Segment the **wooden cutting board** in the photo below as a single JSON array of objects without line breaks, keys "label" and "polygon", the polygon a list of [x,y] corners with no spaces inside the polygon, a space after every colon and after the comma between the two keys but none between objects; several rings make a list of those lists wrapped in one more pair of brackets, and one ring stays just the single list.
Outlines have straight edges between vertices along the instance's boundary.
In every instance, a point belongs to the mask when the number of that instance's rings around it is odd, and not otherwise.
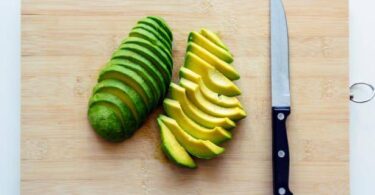
[{"label": "wooden cutting board", "polygon": [[[117,0],[23,0],[22,13],[22,177],[21,185],[23,194],[252,194],[266,195],[272,193],[271,146],[269,36],[269,4],[267,0],[236,0],[232,1],[218,0],[187,1],[157,0],[151,1],[139,0],[135,1]],[[163,110],[157,109],[131,139],[119,144],[108,143],[99,138],[89,126],[86,115],[88,98],[95,83],[98,73],[122,39],[139,19],[148,15],[163,16],[174,30],[174,81],[177,81],[177,72],[182,64],[188,32],[204,27],[218,32],[235,56],[234,66],[241,72],[241,79],[237,83],[243,91],[241,100],[249,115],[234,131],[234,139],[225,144],[226,154],[212,160],[198,160],[199,169],[189,170],[176,167],[165,158],[160,149],[159,131],[154,118]],[[317,195],[349,194],[348,143],[348,4],[346,0],[284,0],[290,30],[292,111],[288,125],[291,155],[291,189],[296,194]]]}]

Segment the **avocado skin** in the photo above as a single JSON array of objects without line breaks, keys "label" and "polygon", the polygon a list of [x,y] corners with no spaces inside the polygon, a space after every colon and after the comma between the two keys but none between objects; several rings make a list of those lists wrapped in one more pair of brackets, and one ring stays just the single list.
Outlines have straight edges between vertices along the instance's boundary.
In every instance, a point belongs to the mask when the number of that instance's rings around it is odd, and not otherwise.
[{"label": "avocado skin", "polygon": [[[165,96],[170,82],[173,67],[172,52],[172,33],[168,25],[162,18],[155,16],[148,16],[137,22],[134,28],[129,32],[128,39],[125,39],[113,53],[113,55],[100,72],[98,80],[101,89],[94,88],[90,101],[87,114],[89,122],[96,133],[103,138],[111,142],[120,142],[132,136],[137,129],[141,126],[147,117],[162,100]],[[110,80],[115,82],[108,82]]]}]

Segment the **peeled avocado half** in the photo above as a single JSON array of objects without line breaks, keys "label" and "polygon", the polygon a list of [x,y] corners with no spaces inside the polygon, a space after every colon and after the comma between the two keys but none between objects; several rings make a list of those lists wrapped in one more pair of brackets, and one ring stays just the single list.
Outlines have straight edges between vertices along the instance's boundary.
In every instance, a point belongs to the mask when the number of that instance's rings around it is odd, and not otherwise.
[{"label": "peeled avocado half", "polygon": [[[180,80],[177,84],[171,83],[169,89],[169,98],[164,99],[163,105],[166,115],[160,115],[157,120],[161,129],[162,143],[163,150],[170,159],[178,165],[191,168],[191,159],[187,158],[186,154],[203,159],[211,159],[223,153],[225,149],[220,144],[231,139],[232,135],[231,130],[236,127],[236,122],[246,117],[246,113],[236,96],[240,95],[241,91],[232,81],[241,78],[238,72],[231,64],[233,61],[233,56],[227,47],[216,34],[206,29],[203,29],[199,32],[191,32],[189,35],[184,65],[180,70]],[[168,144],[163,137],[164,129],[168,129],[173,136],[173,140],[179,144]]]},{"label": "peeled avocado half", "polygon": [[[98,135],[111,142],[119,142],[131,136],[143,123],[152,110],[161,103],[165,96],[171,80],[173,66],[172,53],[172,32],[164,19],[156,16],[150,16],[141,19],[131,31],[128,37],[123,40],[99,74],[98,83],[94,88],[92,96],[90,100],[88,111],[88,118],[91,125]],[[171,136],[167,132],[163,134],[165,139]],[[193,160],[191,165],[184,164],[184,166],[195,166]],[[173,141],[168,141],[167,144],[174,145]]]}]

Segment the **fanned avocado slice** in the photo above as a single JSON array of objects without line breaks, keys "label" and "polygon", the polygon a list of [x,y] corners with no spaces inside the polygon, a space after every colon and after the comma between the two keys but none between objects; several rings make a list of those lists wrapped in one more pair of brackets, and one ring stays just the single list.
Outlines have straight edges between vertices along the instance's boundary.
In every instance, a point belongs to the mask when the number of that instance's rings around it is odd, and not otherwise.
[{"label": "fanned avocado slice", "polygon": [[146,83],[152,90],[155,94],[155,96],[158,100],[159,103],[162,93],[158,85],[158,82],[141,66],[132,62],[119,62],[115,64],[111,61],[110,60],[109,64],[120,66],[133,71],[137,73],[139,76],[143,78]]},{"label": "fanned avocado slice", "polygon": [[168,158],[176,164],[183,167],[190,168],[196,168],[196,165],[194,161],[187,152],[178,142],[175,137],[171,132],[169,128],[159,119],[157,119],[157,122],[160,130],[161,140],[161,147],[164,152]]},{"label": "fanned avocado slice", "polygon": [[212,32],[207,29],[202,28],[200,32],[200,34],[201,34],[209,40],[222,48],[228,51],[229,51],[228,47],[225,45],[216,33]]},{"label": "fanned avocado slice", "polygon": [[[141,38],[135,37],[129,37],[123,41],[121,45],[125,44],[129,43],[133,43],[141,46],[147,48],[160,58],[165,64],[168,64],[168,67],[173,67],[173,62],[169,60],[166,54],[158,47],[152,44],[148,41]],[[121,48],[123,46],[120,46],[120,47]]]},{"label": "fanned avocado slice", "polygon": [[156,22],[165,29],[168,34],[168,35],[171,41],[172,40],[173,42],[173,35],[170,28],[167,24],[165,20],[163,18],[156,16],[150,16],[146,17],[149,18],[155,21]]},{"label": "fanned avocado slice", "polygon": [[129,61],[138,64],[143,67],[158,80],[159,83],[163,83],[165,84],[160,86],[164,92],[163,93],[167,92],[166,91],[166,86],[170,85],[169,84],[167,77],[163,77],[165,76],[160,72],[164,71],[161,68],[159,69],[155,66],[147,59],[138,53],[130,50],[120,50],[116,52],[116,56],[111,59],[112,64],[113,63],[117,63],[125,61]]},{"label": "fanned avocado slice", "polygon": [[223,142],[232,138],[232,134],[221,127],[210,128],[206,128],[198,124],[188,117],[183,111],[178,101],[170,99],[165,99],[163,103],[164,109],[169,116],[177,121],[178,124],[188,133],[192,136],[198,139],[207,140],[208,140],[216,144],[219,144]]},{"label": "fanned avocado slice", "polygon": [[127,105],[132,112],[136,119],[138,124],[140,124],[145,120],[147,113],[147,108],[140,95],[133,89],[129,86],[117,80],[110,79],[108,80],[104,80],[98,83],[95,87],[93,91],[93,93],[97,93],[101,92],[104,93],[108,93],[117,96],[123,103]]},{"label": "fanned avocado slice", "polygon": [[[126,105],[117,97],[113,95],[108,93],[104,93],[100,92],[93,95],[90,99],[89,106],[90,108],[95,107],[96,104],[105,105],[113,110],[122,123],[122,132],[112,132],[108,134],[114,134],[121,140],[130,137],[134,132],[138,125],[132,112],[127,105]],[[98,112],[94,113],[89,111],[89,118],[91,123],[96,125],[99,129],[97,131],[103,129],[101,128],[106,122],[101,121],[102,115]],[[101,110],[106,111],[102,107]],[[106,121],[109,122],[111,121]]]},{"label": "fanned avocado slice", "polygon": [[172,51],[172,45],[170,41],[166,39],[157,32],[158,31],[153,28],[153,27],[143,23],[139,23],[134,27],[132,28],[134,29],[141,28],[146,30],[154,35],[168,50],[168,51]]},{"label": "fanned avocado slice", "polygon": [[[131,29],[133,30],[129,33],[129,37],[136,37],[144,39],[148,41],[152,44],[156,45],[163,50],[165,54],[170,56],[171,59],[172,57],[172,53],[166,49],[165,48],[161,42],[151,33],[144,29],[140,28],[135,28],[137,29]],[[171,69],[172,69],[172,67],[168,67]]]},{"label": "fanned avocado slice", "polygon": [[150,86],[148,86],[144,79],[141,77],[135,72],[129,69],[119,66],[111,66],[104,68],[101,72],[99,76],[98,82],[108,79],[115,79],[120,81],[126,84],[134,89],[140,95],[147,106],[149,112],[153,107],[155,107],[157,103],[157,99],[155,95],[155,92],[153,92]]},{"label": "fanned avocado slice", "polygon": [[165,125],[172,133],[180,144],[191,154],[196,157],[204,159],[211,159],[221,154],[225,151],[225,149],[207,140],[203,140],[197,139],[193,137],[184,131],[178,124],[175,120],[171,118],[164,115],[160,115],[158,119],[162,121]]},{"label": "fanned avocado slice", "polygon": [[117,53],[122,50],[128,50],[133,51],[141,55],[150,61],[155,66],[159,68],[157,69],[162,69],[161,73],[166,77],[167,77],[169,81],[172,73],[170,67],[168,67],[168,65],[162,62],[162,60],[150,50],[137,44],[132,43],[128,43],[120,46],[120,48],[113,54],[112,58],[118,57],[117,56],[118,54]]},{"label": "fanned avocado slice", "polygon": [[155,29],[156,29],[159,34],[165,38],[163,39],[166,39],[169,43],[170,41],[171,47],[172,45],[172,41],[169,36],[167,32],[164,28],[165,27],[161,26],[155,21],[151,19],[146,17],[147,18],[144,18],[137,22],[140,23],[146,24],[150,26],[151,26]]}]

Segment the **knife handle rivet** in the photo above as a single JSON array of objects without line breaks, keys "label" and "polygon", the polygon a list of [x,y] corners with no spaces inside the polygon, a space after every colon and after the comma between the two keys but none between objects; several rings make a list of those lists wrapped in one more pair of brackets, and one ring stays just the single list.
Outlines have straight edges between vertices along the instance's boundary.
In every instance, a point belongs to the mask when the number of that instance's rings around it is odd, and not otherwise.
[{"label": "knife handle rivet", "polygon": [[285,188],[281,187],[278,189],[278,193],[281,195],[285,195],[286,191]]},{"label": "knife handle rivet", "polygon": [[285,152],[283,150],[279,150],[278,153],[278,157],[280,158],[284,158],[285,156]]},{"label": "knife handle rivet", "polygon": [[277,118],[281,121],[285,119],[285,115],[283,113],[279,113],[277,116]]}]

